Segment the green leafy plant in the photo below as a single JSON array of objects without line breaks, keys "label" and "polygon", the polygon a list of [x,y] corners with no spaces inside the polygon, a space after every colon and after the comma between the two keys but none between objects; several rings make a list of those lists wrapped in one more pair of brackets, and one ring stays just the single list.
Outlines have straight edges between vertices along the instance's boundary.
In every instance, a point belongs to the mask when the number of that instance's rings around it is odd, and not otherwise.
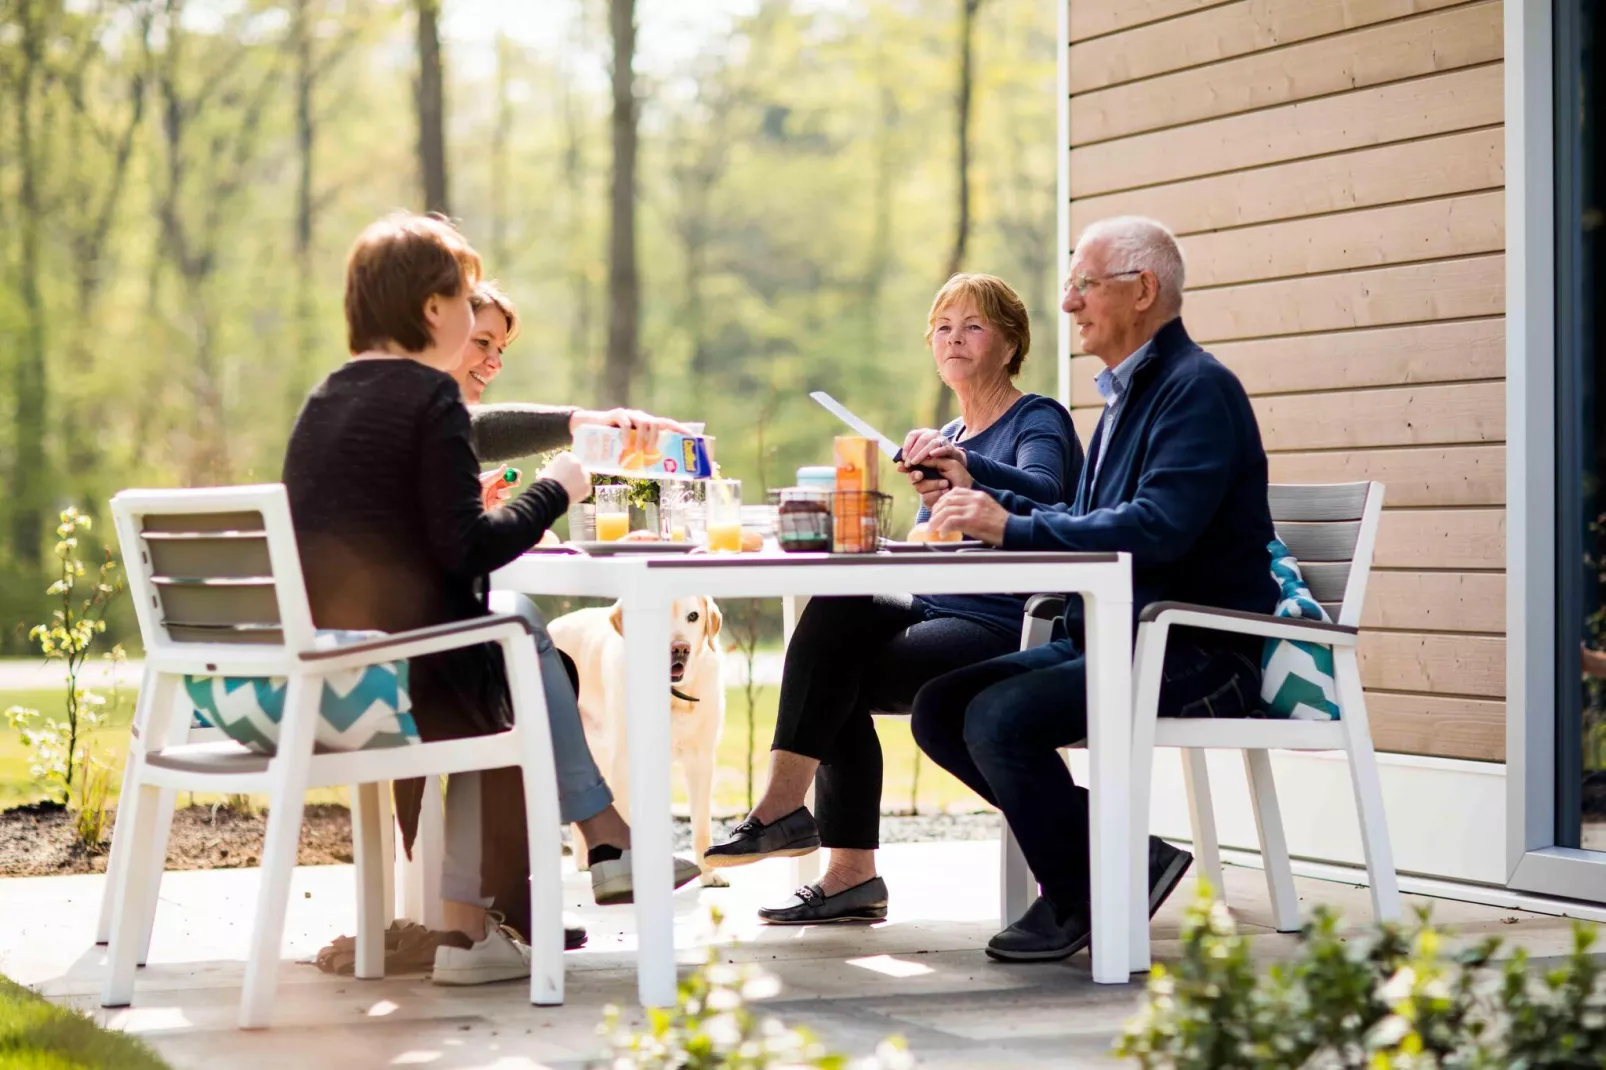
[{"label": "green leafy plant", "polygon": [[[674,1007],[648,1009],[645,1029],[631,1029],[618,1006],[608,1005],[599,1031],[607,1045],[602,1065],[619,1070],[779,1070],[783,1068],[820,1068],[824,1070],[907,1070],[914,1062],[900,1037],[883,1041],[873,1056],[858,1061],[831,1050],[809,1031],[758,1013],[750,1004],[778,994],[779,981],[755,964],[722,963],[718,949],[710,947],[706,962],[680,983]],[[717,909],[711,913],[716,931],[723,920]]]},{"label": "green leafy plant", "polygon": [[1355,937],[1340,934],[1338,915],[1320,907],[1302,933],[1300,957],[1260,973],[1251,960],[1248,941],[1238,933],[1226,909],[1205,890],[1185,915],[1178,961],[1152,968],[1145,1003],[1118,1041],[1116,1053],[1155,1070],[1429,1070],[1606,1068],[1606,971],[1588,954],[1594,932],[1575,925],[1573,953],[1564,964],[1535,979],[1521,949],[1497,971],[1491,965],[1502,941],[1492,937],[1450,955],[1444,952],[1444,937],[1423,910],[1409,926],[1385,923]]},{"label": "green leafy plant", "polygon": [[[79,535],[92,529],[92,520],[75,509],[66,509],[56,530],[56,559],[59,573],[46,592],[59,602],[48,623],[37,625],[26,635],[38,645],[48,665],[58,661],[66,674],[66,708],[62,719],[43,717],[41,712],[14,705],[4,713],[32,754],[31,775],[60,791],[64,802],[82,802],[83,795],[74,793],[75,778],[81,788],[88,762],[84,739],[111,714],[109,698],[79,681],[98,638],[106,629],[106,612],[124,589],[115,558],[108,550],[91,583],[84,583],[89,571],[79,559]],[[125,658],[120,645],[103,655],[116,668]]]}]

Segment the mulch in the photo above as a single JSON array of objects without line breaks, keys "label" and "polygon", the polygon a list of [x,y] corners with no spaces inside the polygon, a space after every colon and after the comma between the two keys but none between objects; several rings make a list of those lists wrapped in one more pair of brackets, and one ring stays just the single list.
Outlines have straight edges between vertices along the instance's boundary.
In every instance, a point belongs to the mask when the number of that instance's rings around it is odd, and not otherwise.
[{"label": "mulch", "polygon": [[[0,877],[48,876],[105,872],[109,848],[109,836],[95,851],[78,844],[71,814],[59,804],[45,802],[0,812]],[[169,840],[167,870],[187,870],[257,866],[266,826],[266,811],[240,811],[227,806],[194,806],[176,808]],[[301,866],[352,862],[349,811],[339,804],[315,804],[306,806],[297,861]]]}]

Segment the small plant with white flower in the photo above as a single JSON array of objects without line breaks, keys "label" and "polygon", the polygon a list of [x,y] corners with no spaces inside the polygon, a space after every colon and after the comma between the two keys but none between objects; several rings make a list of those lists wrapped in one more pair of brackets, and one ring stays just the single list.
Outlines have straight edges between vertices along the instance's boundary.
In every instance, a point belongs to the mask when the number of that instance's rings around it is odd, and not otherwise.
[{"label": "small plant with white flower", "polygon": [[[780,992],[780,981],[757,965],[723,962],[716,947],[710,947],[706,963],[680,983],[675,1007],[647,1009],[645,1028],[631,1029],[618,1006],[607,1006],[599,1031],[606,1041],[606,1053],[598,1065],[613,1070],[846,1070],[907,1070],[915,1063],[901,1038],[893,1037],[882,1042],[873,1056],[857,1060],[833,1051],[807,1029],[786,1025],[774,1017],[759,1013],[751,1004],[772,998]],[[723,918],[716,909],[710,913],[716,934]]]}]

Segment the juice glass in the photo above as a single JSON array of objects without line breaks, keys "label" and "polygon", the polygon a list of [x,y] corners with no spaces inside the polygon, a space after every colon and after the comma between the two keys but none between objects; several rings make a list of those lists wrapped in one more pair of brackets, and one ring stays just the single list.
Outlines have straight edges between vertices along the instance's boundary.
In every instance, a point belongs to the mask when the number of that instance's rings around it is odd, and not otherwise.
[{"label": "juice glass", "polygon": [[703,542],[706,513],[704,480],[670,480],[665,482],[660,502],[661,536],[671,542]]},{"label": "juice glass", "polygon": [[741,485],[740,480],[712,479],[707,481],[706,507],[708,550],[713,551],[741,552]]},{"label": "juice glass", "polygon": [[593,488],[595,511],[596,536],[599,541],[617,541],[630,532],[628,489],[625,485],[601,485]]}]

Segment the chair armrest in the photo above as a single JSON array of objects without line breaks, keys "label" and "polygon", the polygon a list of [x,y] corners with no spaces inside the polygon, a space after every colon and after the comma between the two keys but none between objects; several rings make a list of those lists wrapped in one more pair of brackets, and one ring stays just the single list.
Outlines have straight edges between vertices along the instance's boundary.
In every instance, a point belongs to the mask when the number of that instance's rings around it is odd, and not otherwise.
[{"label": "chair armrest", "polygon": [[299,658],[318,673],[332,672],[387,661],[393,661],[470,646],[520,635],[533,634],[529,622],[519,615],[502,614],[411,630],[322,650],[306,651]]},{"label": "chair armrest", "polygon": [[1040,620],[1054,620],[1064,613],[1067,601],[1066,596],[1053,594],[1037,594],[1028,599],[1025,606],[1025,612],[1027,616]]},{"label": "chair armrest", "polygon": [[1230,610],[1208,606],[1176,602],[1154,602],[1145,607],[1140,616],[1140,624],[1153,623],[1200,628],[1270,638],[1318,643],[1323,645],[1352,647],[1357,644],[1359,629],[1346,625]]}]

